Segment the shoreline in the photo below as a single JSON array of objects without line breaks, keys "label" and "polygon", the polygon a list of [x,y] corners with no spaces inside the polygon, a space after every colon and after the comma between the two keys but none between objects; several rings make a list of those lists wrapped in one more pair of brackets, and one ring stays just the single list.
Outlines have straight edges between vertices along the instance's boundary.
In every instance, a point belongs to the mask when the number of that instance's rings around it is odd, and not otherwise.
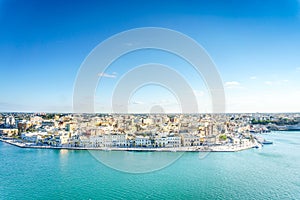
[{"label": "shoreline", "polygon": [[27,145],[26,143],[14,142],[14,140],[4,140],[0,137],[0,141],[20,148],[44,149],[70,150],[87,150],[108,151],[125,151],[146,152],[236,152],[245,150],[257,147],[262,147],[262,145],[258,143],[252,143],[251,145],[239,146],[233,146],[235,145],[230,146],[226,145],[204,146],[179,147],[173,148],[161,148],[133,147],[97,147],[99,148],[93,147],[61,147],[49,146]]}]

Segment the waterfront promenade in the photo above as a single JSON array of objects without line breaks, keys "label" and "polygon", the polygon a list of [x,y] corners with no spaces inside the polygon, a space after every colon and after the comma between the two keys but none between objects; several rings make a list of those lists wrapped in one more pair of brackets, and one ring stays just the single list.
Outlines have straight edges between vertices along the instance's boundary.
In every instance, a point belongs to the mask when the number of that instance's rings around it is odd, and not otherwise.
[{"label": "waterfront promenade", "polygon": [[30,143],[24,143],[16,141],[12,139],[4,140],[0,138],[0,141],[16,146],[22,148],[48,149],[57,149],[78,150],[90,150],[111,151],[133,151],[154,152],[235,152],[249,149],[257,147],[261,147],[261,143],[260,145],[257,141],[247,144],[249,145],[222,145],[202,146],[192,146],[186,147],[166,148],[160,148],[138,147],[96,147],[98,148],[92,147],[69,147],[65,146],[59,147],[46,145],[42,146]]}]

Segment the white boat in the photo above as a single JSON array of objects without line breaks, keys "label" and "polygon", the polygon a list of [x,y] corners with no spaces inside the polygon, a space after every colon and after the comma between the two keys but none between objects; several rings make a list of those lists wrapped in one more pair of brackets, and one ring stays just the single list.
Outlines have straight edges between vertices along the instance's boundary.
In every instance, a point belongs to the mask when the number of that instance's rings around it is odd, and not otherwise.
[{"label": "white boat", "polygon": [[299,131],[300,129],[300,124],[296,124],[298,125],[288,125],[287,128],[288,131]]}]

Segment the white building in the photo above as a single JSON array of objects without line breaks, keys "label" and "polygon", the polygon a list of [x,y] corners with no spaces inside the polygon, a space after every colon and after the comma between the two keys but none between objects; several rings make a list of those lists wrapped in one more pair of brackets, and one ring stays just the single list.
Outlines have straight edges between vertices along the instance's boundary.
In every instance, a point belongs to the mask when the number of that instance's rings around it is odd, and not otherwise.
[{"label": "white building", "polygon": [[80,136],[79,139],[80,147],[92,147],[92,145],[89,137],[85,136]]},{"label": "white building", "polygon": [[105,147],[125,147],[127,143],[126,140],[126,135],[124,134],[106,134],[108,135],[103,135],[103,143]]},{"label": "white building", "polygon": [[92,136],[91,135],[90,140],[92,147],[97,147],[95,148],[99,147],[103,147],[104,146],[104,142],[103,137],[102,135],[93,135],[95,136]]},{"label": "white building", "polygon": [[168,143],[167,137],[162,136],[164,137],[162,137],[159,136],[155,137],[155,146],[158,147],[166,147]]},{"label": "white building", "polygon": [[166,147],[180,147],[181,145],[181,137],[177,136],[169,136],[165,139],[167,139],[167,142]]},{"label": "white building", "polygon": [[7,118],[6,116],[5,122],[5,126],[8,127],[14,127],[16,124],[15,118],[12,116],[8,116]]},{"label": "white building", "polygon": [[151,146],[151,141],[149,137],[150,136],[136,136],[135,141],[135,146],[140,147],[146,147]]},{"label": "white building", "polygon": [[42,141],[43,137],[47,136],[49,134],[46,132],[28,132],[30,133],[23,132],[25,133],[21,133],[21,139],[29,142],[36,143],[40,141]]}]

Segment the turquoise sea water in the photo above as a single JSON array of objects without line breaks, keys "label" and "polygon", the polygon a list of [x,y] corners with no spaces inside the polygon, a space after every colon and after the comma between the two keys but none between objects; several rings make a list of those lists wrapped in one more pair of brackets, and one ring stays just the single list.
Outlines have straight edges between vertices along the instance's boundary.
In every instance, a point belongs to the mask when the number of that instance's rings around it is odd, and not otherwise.
[{"label": "turquoise sea water", "polygon": [[[39,149],[23,149],[0,142],[0,199],[131,199],[300,199],[300,132],[274,132],[263,136],[273,141],[273,145],[265,146],[261,149],[251,149],[246,151],[231,153],[211,153],[202,159],[200,153],[184,153],[177,161],[165,168],[150,173],[136,174],[122,172],[111,168],[101,163],[87,151]],[[128,152],[105,152],[113,158],[119,159]],[[169,155],[162,152],[156,152],[158,160],[169,159]],[[151,152],[144,156],[151,156],[155,152]],[[132,152],[133,156],[141,152]]]}]

